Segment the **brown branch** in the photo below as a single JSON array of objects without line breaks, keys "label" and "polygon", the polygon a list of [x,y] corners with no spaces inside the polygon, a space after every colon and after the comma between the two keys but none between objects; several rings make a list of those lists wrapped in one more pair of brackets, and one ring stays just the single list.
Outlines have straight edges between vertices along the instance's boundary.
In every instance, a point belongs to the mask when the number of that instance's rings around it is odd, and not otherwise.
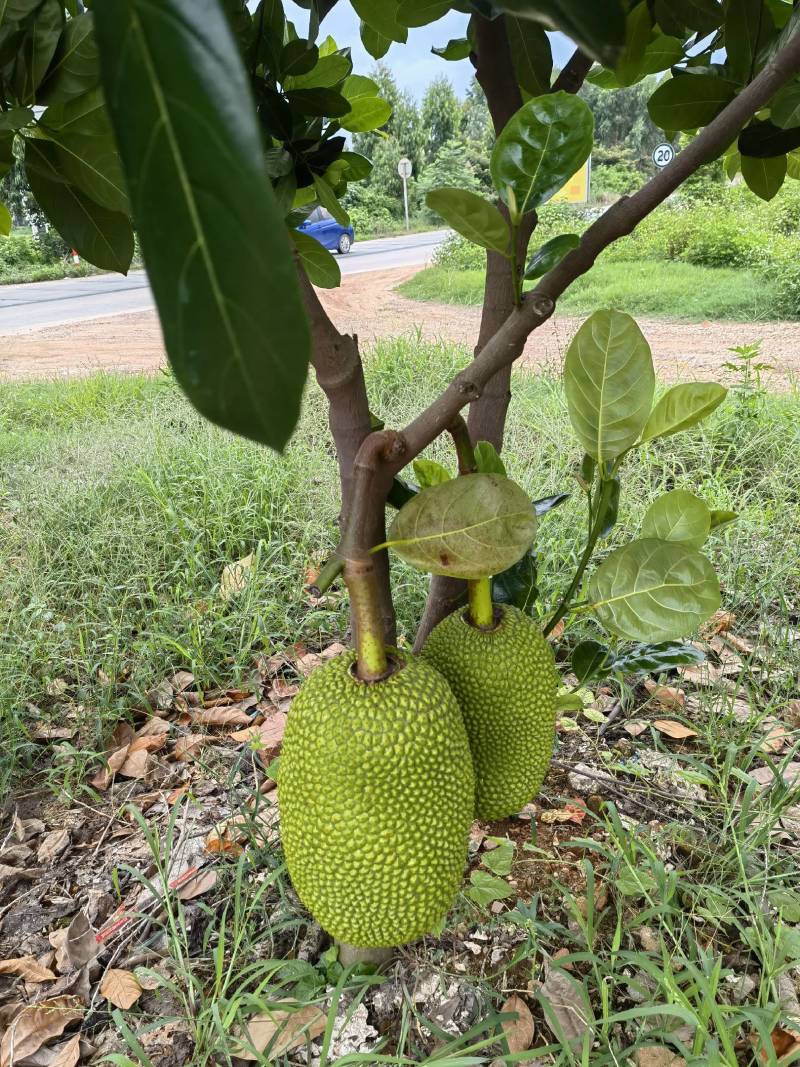
[{"label": "brown branch", "polygon": [[457,375],[445,391],[401,432],[402,454],[387,463],[382,478],[391,477],[442,433],[461,409],[479,396],[493,375],[513,362],[528,336],[552,315],[556,301],[571,284],[590,269],[601,252],[610,244],[629,233],[701,166],[715,158],[735,140],[743,127],[771,98],[778,90],[800,71],[800,38],[798,34],[777,54],[751,84],[744,89],[670,164],[656,175],[635,194],[617,201],[583,234],[579,245],[542,279],[538,286],[525,297],[521,307],[513,310],[500,329],[468,367]]},{"label": "brown branch", "polygon": [[460,476],[475,473],[477,469],[474,450],[468,427],[463,418],[459,413],[447,428],[452,439],[458,460],[458,471]]},{"label": "brown branch", "polygon": [[592,60],[579,49],[576,50],[559,74],[551,89],[552,92],[563,91],[573,94],[577,93],[581,87],[593,64]]}]

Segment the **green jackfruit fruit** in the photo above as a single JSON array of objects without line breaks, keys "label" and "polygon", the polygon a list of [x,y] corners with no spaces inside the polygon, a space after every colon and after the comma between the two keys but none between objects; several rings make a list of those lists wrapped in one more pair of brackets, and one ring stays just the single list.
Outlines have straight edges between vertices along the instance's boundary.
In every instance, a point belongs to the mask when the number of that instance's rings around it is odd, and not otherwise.
[{"label": "green jackfruit fruit", "polygon": [[551,759],[554,741],[555,708],[558,680],[552,651],[537,625],[519,609],[508,605],[494,608],[503,615],[494,631],[483,631],[470,624],[466,608],[449,616],[432,630],[421,653],[447,680],[460,705],[470,741],[476,777],[476,817],[486,820],[504,818],[521,810],[539,790]]},{"label": "green jackfruit fruit", "polygon": [[474,803],[474,777],[468,740],[458,705],[444,678],[426,662],[393,652],[398,669],[385,680],[366,684],[354,676],[355,653],[348,651],[317,670],[306,680],[289,713],[278,775],[278,791],[283,845],[290,876],[299,897],[325,930],[343,942],[360,947],[392,947],[429,933],[445,916],[453,902],[463,876]]}]

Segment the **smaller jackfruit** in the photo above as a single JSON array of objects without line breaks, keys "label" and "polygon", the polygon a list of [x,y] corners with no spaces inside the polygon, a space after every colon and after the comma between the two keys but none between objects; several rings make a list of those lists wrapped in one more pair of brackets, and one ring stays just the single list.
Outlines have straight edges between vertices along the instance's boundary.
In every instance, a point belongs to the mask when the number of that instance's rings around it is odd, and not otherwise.
[{"label": "smaller jackfruit", "polygon": [[394,672],[382,681],[363,682],[354,675],[355,652],[346,652],[315,671],[304,684],[289,712],[278,778],[282,840],[290,876],[300,898],[325,930],[341,941],[358,947],[389,947],[408,942],[434,929],[452,905],[462,880],[474,803],[474,777],[468,740],[458,705],[444,678],[428,663],[393,651]]},{"label": "smaller jackfruit", "polygon": [[521,810],[538,792],[552,756],[555,724],[555,702],[559,682],[552,651],[537,625],[519,609],[507,605],[494,607],[501,620],[493,630],[481,630],[470,623],[468,607],[449,616],[432,630],[420,654],[446,678],[461,707],[471,747],[476,777],[476,817],[486,820],[504,818]]}]

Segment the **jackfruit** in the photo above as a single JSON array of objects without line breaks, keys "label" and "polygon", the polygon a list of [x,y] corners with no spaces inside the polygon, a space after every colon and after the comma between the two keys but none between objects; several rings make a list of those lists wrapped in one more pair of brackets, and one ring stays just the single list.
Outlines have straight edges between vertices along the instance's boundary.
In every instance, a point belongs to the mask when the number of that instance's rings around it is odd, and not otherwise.
[{"label": "jackfruit", "polygon": [[344,653],[315,671],[305,682],[289,713],[278,775],[278,794],[283,845],[289,873],[299,897],[324,929],[340,941],[359,947],[393,947],[430,932],[447,915],[462,881],[474,804],[474,777],[467,735],[458,705],[444,678],[428,664],[416,658],[391,651],[396,670],[382,681],[367,683],[355,677],[355,652]]},{"label": "jackfruit", "polygon": [[538,792],[551,759],[554,741],[555,711],[558,678],[551,649],[536,624],[518,608],[506,605],[494,607],[501,617],[494,630],[481,630],[470,624],[467,607],[449,616],[432,630],[420,654],[446,678],[461,707],[471,747],[476,777],[476,817],[485,820],[504,818],[521,810]]}]

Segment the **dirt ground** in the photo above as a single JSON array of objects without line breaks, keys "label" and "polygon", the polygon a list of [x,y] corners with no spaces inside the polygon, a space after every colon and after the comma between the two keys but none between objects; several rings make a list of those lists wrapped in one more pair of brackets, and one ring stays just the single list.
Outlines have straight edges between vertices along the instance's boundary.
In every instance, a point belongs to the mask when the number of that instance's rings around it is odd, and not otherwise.
[{"label": "dirt ground", "polygon": [[[165,362],[165,356],[156,312],[140,312],[39,329],[3,337],[0,330],[0,378],[26,379],[90,373],[101,369],[128,372],[154,371]],[[729,358],[728,347],[762,338],[764,360],[775,366],[766,376],[773,388],[790,388],[800,377],[800,322],[739,323],[735,322],[680,323],[641,318],[637,319],[651,345],[658,375],[665,380],[692,378],[726,379],[723,363]],[[416,331],[426,340],[446,339],[472,346],[478,333],[479,308],[409,301],[393,289],[414,273],[417,267],[346,276],[340,289],[321,292],[322,300],[339,329],[357,333],[363,342]],[[582,318],[557,314],[531,336],[524,357],[525,365],[559,369],[565,348]]]}]

